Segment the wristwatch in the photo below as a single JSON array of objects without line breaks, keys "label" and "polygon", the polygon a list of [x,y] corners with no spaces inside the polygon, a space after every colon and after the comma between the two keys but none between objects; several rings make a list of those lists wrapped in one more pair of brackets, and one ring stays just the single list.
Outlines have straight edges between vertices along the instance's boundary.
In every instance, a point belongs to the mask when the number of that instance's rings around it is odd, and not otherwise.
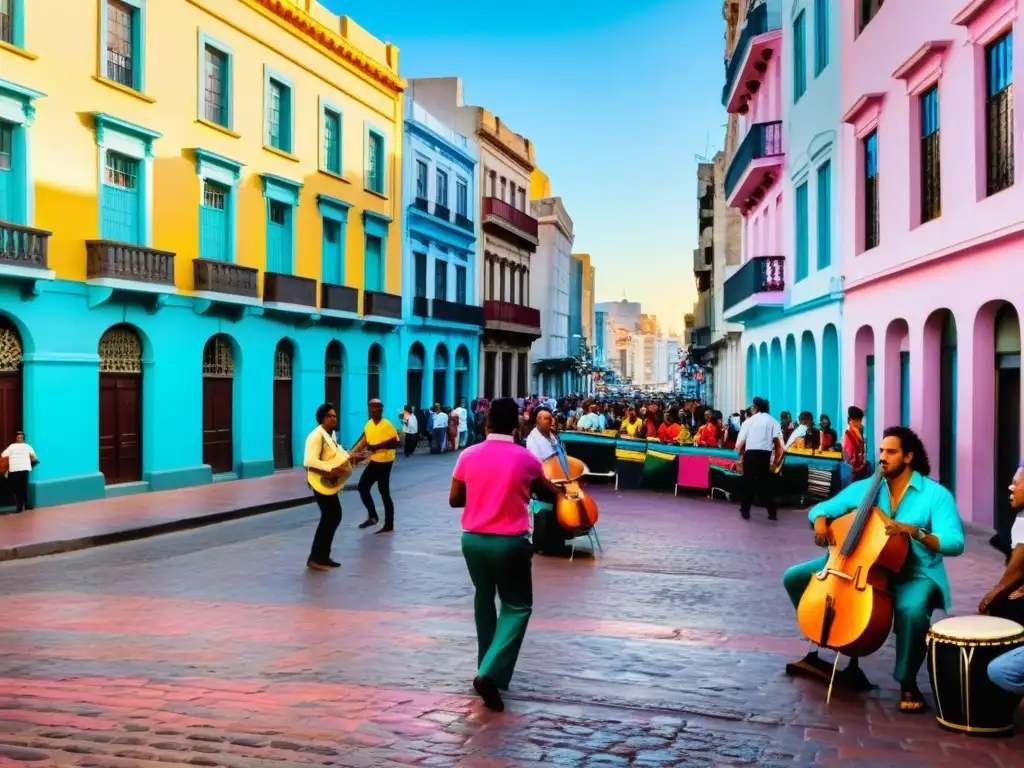
[{"label": "wristwatch", "polygon": [[917,541],[923,541],[929,535],[927,531],[919,527],[915,529],[913,536]]}]

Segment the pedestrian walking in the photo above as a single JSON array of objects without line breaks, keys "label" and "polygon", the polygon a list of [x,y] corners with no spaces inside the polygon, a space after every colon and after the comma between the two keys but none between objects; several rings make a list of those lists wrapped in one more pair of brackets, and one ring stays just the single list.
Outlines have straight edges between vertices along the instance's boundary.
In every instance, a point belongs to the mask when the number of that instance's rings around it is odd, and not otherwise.
[{"label": "pedestrian walking", "polygon": [[0,454],[0,458],[6,459],[7,469],[7,479],[14,497],[16,506],[16,514],[32,508],[28,504],[28,479],[32,470],[39,461],[31,445],[26,442],[24,432],[18,430],[15,434],[15,441],[11,444]]},{"label": "pedestrian walking", "polygon": [[401,416],[404,442],[403,447],[405,457],[409,457],[415,452],[419,438],[419,425],[418,420],[411,405],[406,405]]},{"label": "pedestrian walking", "polygon": [[[532,610],[532,547],[528,535],[530,525],[528,507],[532,489],[551,495],[565,492],[545,478],[540,460],[526,449],[516,444],[513,437],[518,425],[518,406],[511,398],[499,398],[491,404],[488,417],[489,434],[484,442],[470,447],[460,454],[453,472],[449,501],[452,508],[462,508],[462,550],[475,590],[474,613],[478,645],[478,670],[473,685],[487,707],[502,712],[504,705],[500,691],[509,687]],[[501,601],[500,613],[495,608],[495,594]]]},{"label": "pedestrian walking", "polygon": [[358,483],[358,490],[362,501],[367,511],[367,519],[358,526],[363,529],[375,526],[379,521],[370,491],[376,484],[384,507],[385,518],[383,527],[374,533],[387,534],[394,531],[394,507],[390,492],[390,479],[399,441],[398,433],[392,423],[383,417],[383,403],[378,399],[374,399],[369,402],[369,419],[362,434],[350,453],[356,455],[366,450],[370,454],[368,462]]},{"label": "pedestrian walking", "polygon": [[762,398],[755,396],[751,408],[752,416],[744,422],[740,430],[736,447],[741,457],[743,471],[740,512],[744,519],[749,519],[751,506],[756,495],[760,504],[766,507],[770,520],[777,520],[777,506],[775,496],[775,483],[777,478],[774,472],[781,465],[784,454],[784,450],[781,425],[769,413],[769,403]]}]

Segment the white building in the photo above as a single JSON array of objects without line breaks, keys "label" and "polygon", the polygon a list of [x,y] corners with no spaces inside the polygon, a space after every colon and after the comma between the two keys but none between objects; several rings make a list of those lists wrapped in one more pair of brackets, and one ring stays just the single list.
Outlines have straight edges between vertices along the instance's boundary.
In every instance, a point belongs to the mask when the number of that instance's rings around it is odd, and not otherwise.
[{"label": "white building", "polygon": [[531,215],[538,220],[538,249],[532,258],[533,266],[530,273],[530,292],[532,305],[539,310],[543,335],[533,343],[531,350],[531,370],[535,370],[532,391],[552,396],[568,394],[569,386],[566,375],[555,372],[537,371],[536,364],[542,361],[564,360],[577,350],[570,350],[569,340],[570,284],[571,255],[574,240],[573,223],[559,196],[531,201]]}]

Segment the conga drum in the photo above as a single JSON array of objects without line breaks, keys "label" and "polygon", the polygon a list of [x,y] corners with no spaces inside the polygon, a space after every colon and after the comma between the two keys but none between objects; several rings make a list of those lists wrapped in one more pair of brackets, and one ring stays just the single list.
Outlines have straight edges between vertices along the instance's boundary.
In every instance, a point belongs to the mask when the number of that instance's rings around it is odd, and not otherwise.
[{"label": "conga drum", "polygon": [[1011,735],[1014,727],[1014,718],[1022,699],[1021,695],[1007,692],[992,683],[988,675],[988,665],[995,658],[1024,646],[1024,626],[1010,620],[989,616],[980,615],[947,618],[931,626],[926,641],[928,651],[927,666],[937,711],[936,718],[940,726],[955,731],[978,736]]}]

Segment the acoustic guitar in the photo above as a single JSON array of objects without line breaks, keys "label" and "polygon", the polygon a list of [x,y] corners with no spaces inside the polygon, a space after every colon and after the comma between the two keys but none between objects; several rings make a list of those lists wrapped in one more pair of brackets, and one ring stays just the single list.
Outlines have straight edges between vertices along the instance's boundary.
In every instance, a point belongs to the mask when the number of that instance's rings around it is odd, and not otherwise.
[{"label": "acoustic guitar", "polygon": [[323,438],[321,446],[320,460],[324,462],[332,469],[348,465],[340,474],[335,477],[327,476],[307,468],[307,481],[314,491],[322,495],[333,495],[338,493],[351,476],[355,466],[358,462],[358,457],[354,457],[338,445]]}]

